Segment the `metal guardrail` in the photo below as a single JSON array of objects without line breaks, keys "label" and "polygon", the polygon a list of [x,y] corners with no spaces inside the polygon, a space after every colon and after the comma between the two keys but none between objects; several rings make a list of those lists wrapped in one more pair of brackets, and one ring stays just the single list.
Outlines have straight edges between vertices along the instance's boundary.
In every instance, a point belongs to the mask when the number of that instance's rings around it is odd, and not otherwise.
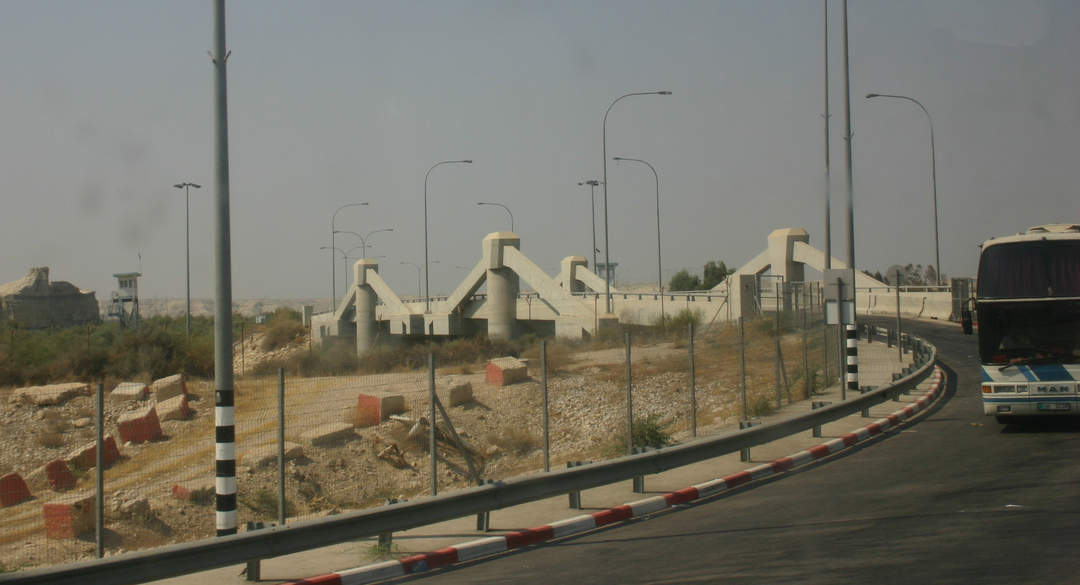
[{"label": "metal guardrail", "polygon": [[781,422],[758,426],[607,461],[464,489],[440,496],[423,498],[382,507],[228,536],[175,545],[45,569],[0,575],[0,583],[79,585],[89,582],[98,585],[118,585],[143,582],[181,575],[304,551],[355,539],[375,536],[503,508],[656,473],[720,456],[801,432],[893,399],[912,389],[930,375],[937,354],[936,347],[916,338],[915,357],[920,367],[892,384],[844,402],[834,404]]}]

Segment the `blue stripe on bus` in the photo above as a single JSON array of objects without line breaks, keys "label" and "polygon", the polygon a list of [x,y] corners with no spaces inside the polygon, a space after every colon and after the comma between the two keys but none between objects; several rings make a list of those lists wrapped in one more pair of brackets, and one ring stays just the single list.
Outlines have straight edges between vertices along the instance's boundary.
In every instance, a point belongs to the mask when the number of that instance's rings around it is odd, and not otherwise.
[{"label": "blue stripe on bus", "polygon": [[982,370],[982,382],[993,382],[994,380],[987,371],[985,367],[983,367]]},{"label": "blue stripe on bus", "polygon": [[1041,364],[1029,366],[1039,381],[1070,381],[1074,379],[1072,375],[1068,372],[1063,364]]},{"label": "blue stripe on bus", "polygon": [[982,401],[993,403],[1012,403],[1051,402],[1076,402],[1077,398],[1074,396],[1069,396],[1065,397],[1031,397],[1025,398],[1021,397],[999,398],[990,398],[984,397]]},{"label": "blue stripe on bus", "polygon": [[1034,382],[1038,380],[1035,375],[1031,370],[1031,366],[1022,365],[1017,367],[1021,374],[1022,373],[1029,382]]}]

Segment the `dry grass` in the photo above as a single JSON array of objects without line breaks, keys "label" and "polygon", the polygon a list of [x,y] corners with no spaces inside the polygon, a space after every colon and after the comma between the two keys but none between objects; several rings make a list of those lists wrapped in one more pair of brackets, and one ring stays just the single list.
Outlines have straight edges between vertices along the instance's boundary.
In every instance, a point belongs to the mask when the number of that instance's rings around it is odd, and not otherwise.
[{"label": "dry grass", "polygon": [[540,447],[540,441],[526,430],[516,426],[503,429],[498,433],[489,434],[486,438],[487,442],[497,446],[505,453],[516,456],[521,456],[526,455],[534,451]]},{"label": "dry grass", "polygon": [[[546,347],[546,363],[549,375],[564,373],[570,370],[575,360],[574,353],[570,347],[561,343],[548,343]],[[540,375],[540,347],[538,343],[524,352],[521,356],[529,360],[529,370],[536,375]]]}]

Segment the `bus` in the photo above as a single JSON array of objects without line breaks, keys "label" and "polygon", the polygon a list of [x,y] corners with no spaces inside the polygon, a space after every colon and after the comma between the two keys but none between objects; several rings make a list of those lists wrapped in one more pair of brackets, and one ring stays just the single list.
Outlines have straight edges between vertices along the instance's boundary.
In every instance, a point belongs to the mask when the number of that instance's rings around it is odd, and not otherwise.
[{"label": "bus", "polygon": [[[1005,425],[1020,416],[1071,415],[1080,414],[1080,273],[1080,224],[1051,224],[1032,227],[1016,235],[993,238],[982,244],[974,303],[978,334],[978,348],[982,369],[981,389],[985,414]],[[971,313],[965,310],[962,319],[965,332],[971,332]]]}]

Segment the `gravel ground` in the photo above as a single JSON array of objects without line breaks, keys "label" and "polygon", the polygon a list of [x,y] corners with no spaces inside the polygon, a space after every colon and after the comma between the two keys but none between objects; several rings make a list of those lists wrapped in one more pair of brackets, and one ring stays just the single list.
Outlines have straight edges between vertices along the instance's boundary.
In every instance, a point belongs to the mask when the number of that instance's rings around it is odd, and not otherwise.
[{"label": "gravel ground", "polygon": [[[122,460],[106,471],[106,545],[110,553],[213,536],[214,506],[173,499],[170,488],[179,481],[213,477],[213,412],[209,381],[189,382],[189,390],[204,399],[193,402],[197,415],[191,420],[162,422],[166,439],[150,444],[121,446]],[[356,429],[349,439],[330,446],[303,446],[303,455],[286,463],[286,491],[291,519],[337,513],[428,493],[431,481],[425,431],[418,439],[408,439],[409,425],[390,420],[373,427]],[[0,564],[9,569],[87,558],[93,551],[93,536],[64,541],[44,539],[40,504],[58,495],[49,491],[37,469],[94,439],[92,398],[79,396],[60,406],[40,407],[9,402],[10,389],[0,391],[0,424],[6,439],[0,451],[0,473],[15,471],[29,478],[35,499],[6,509],[0,517]],[[482,364],[439,370],[436,385],[470,383],[475,400],[446,409],[483,479],[503,479],[543,469],[540,373],[530,367],[530,380],[501,388],[485,383]],[[551,458],[553,469],[575,460],[595,460],[620,454],[625,428],[624,348],[578,351],[549,378]],[[408,419],[427,417],[426,376],[423,372],[340,378],[289,379],[286,440],[300,443],[299,433],[319,422],[340,421],[342,408],[355,403],[357,388],[386,388],[405,394]],[[690,388],[685,348],[671,342],[633,348],[633,398],[635,420],[651,417],[676,441],[689,437]],[[723,339],[698,343],[697,388],[698,434],[708,434],[737,419],[740,406],[735,358]],[[276,441],[276,379],[237,379],[237,433],[240,458],[256,447]],[[240,522],[277,519],[277,464],[251,468],[242,458],[238,468]],[[467,464],[459,449],[440,443],[440,491],[469,485]],[[772,351],[764,346],[747,357],[748,384],[762,396],[771,395],[774,381]],[[260,361],[282,356],[260,353],[257,339],[248,339],[244,347],[244,364],[250,369]],[[114,433],[116,417],[140,405],[106,403],[106,433]],[[94,472],[78,472],[77,490],[93,489]],[[785,339],[785,355],[797,355],[802,338]],[[395,463],[378,456],[388,447],[401,455]],[[305,351],[303,342],[288,351]]]}]

